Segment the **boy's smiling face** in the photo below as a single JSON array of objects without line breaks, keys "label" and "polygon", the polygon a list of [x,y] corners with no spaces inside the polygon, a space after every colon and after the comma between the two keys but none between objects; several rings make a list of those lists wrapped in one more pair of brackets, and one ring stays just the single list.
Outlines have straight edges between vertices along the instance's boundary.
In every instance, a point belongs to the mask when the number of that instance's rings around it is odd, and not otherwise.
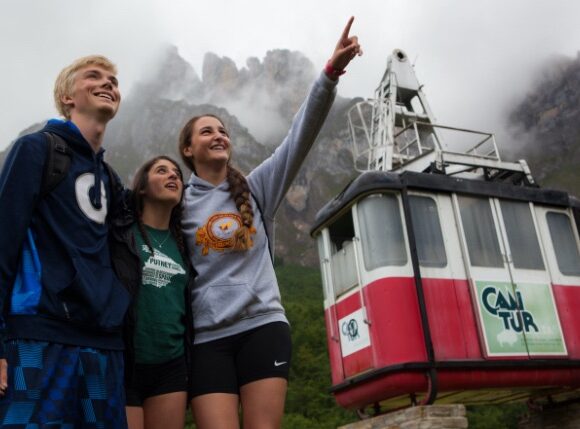
[{"label": "boy's smiling face", "polygon": [[90,64],[78,70],[75,75],[73,87],[70,94],[63,96],[63,102],[71,107],[71,113],[108,120],[112,119],[118,110],[121,98],[120,92],[118,86],[118,81],[114,73],[99,65],[94,64]]}]

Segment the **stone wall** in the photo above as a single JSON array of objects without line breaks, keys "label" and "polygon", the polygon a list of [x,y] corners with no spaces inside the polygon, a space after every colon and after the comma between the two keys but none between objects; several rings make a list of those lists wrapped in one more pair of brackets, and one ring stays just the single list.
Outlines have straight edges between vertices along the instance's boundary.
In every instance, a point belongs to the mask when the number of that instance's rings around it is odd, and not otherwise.
[{"label": "stone wall", "polygon": [[340,427],[339,429],[464,429],[469,428],[464,405],[432,405],[430,406],[418,406],[390,413],[369,419],[363,420]]}]

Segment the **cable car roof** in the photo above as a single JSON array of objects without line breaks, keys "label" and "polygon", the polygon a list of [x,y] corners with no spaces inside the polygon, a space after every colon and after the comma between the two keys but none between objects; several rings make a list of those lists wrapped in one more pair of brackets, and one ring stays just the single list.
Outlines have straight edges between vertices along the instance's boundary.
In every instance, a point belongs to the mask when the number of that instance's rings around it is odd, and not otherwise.
[{"label": "cable car roof", "polygon": [[315,218],[314,224],[310,232],[312,236],[331,219],[350,206],[359,199],[369,194],[376,193],[387,190],[401,190],[405,188],[427,192],[457,193],[524,201],[563,207],[580,207],[580,201],[563,191],[526,186],[518,186],[508,183],[483,181],[429,173],[422,173],[407,171],[399,173],[380,171],[364,172],[351,182],[333,199],[320,209]]}]

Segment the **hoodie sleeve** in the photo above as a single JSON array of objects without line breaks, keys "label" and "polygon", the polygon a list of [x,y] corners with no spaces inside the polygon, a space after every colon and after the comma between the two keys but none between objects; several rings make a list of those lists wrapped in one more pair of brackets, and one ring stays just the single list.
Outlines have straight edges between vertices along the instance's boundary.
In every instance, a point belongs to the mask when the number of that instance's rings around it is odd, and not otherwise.
[{"label": "hoodie sleeve", "polygon": [[18,267],[19,257],[23,241],[26,235],[40,190],[47,151],[47,144],[44,136],[40,134],[35,134],[18,139],[7,156],[0,174],[0,250],[0,308],[2,312],[0,323],[0,358],[4,358],[4,348],[5,326],[4,315],[8,308],[8,301]]},{"label": "hoodie sleeve", "polygon": [[323,71],[313,85],[309,93],[294,118],[289,131],[282,143],[271,156],[254,169],[248,176],[253,194],[260,206],[265,216],[272,219],[323,125],[335,97],[337,81],[331,81]]}]

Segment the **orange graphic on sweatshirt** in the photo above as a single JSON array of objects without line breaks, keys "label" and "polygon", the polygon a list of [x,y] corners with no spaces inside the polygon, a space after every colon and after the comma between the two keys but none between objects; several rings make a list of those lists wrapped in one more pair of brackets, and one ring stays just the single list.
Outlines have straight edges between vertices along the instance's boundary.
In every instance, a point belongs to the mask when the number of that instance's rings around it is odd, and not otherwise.
[{"label": "orange graphic on sweatshirt", "polygon": [[233,223],[232,221],[228,221],[223,223],[219,226],[220,230],[225,231],[227,231],[231,229]]},{"label": "orange graphic on sweatshirt", "polygon": [[[235,213],[216,213],[207,220],[206,224],[200,227],[196,232],[196,245],[202,246],[202,255],[207,255],[210,249],[220,252],[236,248],[236,240],[235,233],[242,224],[242,220],[240,215]],[[253,227],[250,232],[255,233],[255,229]]]}]

